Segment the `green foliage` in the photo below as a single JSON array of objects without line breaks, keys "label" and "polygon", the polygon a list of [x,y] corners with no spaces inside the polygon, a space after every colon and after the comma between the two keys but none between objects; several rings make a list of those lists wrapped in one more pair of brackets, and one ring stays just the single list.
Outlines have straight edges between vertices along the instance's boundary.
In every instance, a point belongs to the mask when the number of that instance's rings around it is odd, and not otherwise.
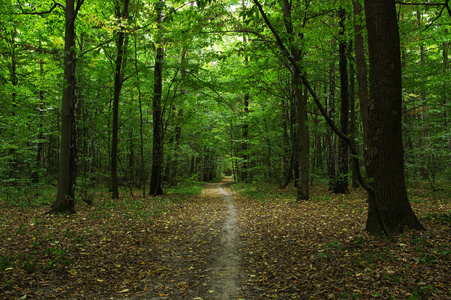
[{"label": "green foliage", "polygon": [[268,186],[264,186],[253,184],[240,183],[232,185],[232,189],[233,189],[242,194],[253,199],[264,203],[281,197],[271,186],[267,185]]},{"label": "green foliage", "polygon": [[180,183],[175,187],[168,188],[167,191],[169,193],[179,195],[192,195],[190,196],[198,195],[202,193],[202,188],[199,183],[191,182],[183,182],[185,183]]},{"label": "green foliage", "polygon": [[[175,1],[155,2],[151,5],[143,1],[136,1],[130,8],[130,17],[122,23],[115,18],[115,1],[94,0],[83,4],[77,17],[77,152],[78,176],[75,188],[77,194],[86,189],[109,188],[113,89],[117,31],[123,26],[128,40],[123,88],[120,96],[118,157],[121,192],[125,193],[148,184],[152,147],[152,129],[153,65],[157,44],[155,16],[157,8],[164,10],[165,20],[163,28],[166,54],[163,70],[164,152],[163,168],[168,194],[191,195],[201,193],[197,182],[216,180],[226,170],[231,170],[237,182],[284,185],[288,175],[294,140],[297,126],[290,69],[286,65],[270,31],[264,23],[256,6],[238,1],[200,1],[190,4]],[[60,127],[64,48],[64,11],[58,6],[49,14],[41,15],[23,14],[18,1],[6,1],[0,8],[0,100],[0,204],[8,206],[41,206],[50,204],[56,197],[54,189],[57,179]],[[435,8],[427,6],[404,6],[399,10],[403,68],[403,129],[408,185],[413,186],[420,182],[428,182],[431,201],[449,199],[451,191],[447,185],[451,178],[449,114],[450,108],[449,25],[443,16],[433,21],[435,26],[429,26],[432,16],[438,16]],[[328,96],[329,66],[337,61],[336,47],[329,43],[338,36],[336,9],[343,7],[347,13],[345,39],[353,39],[355,23],[365,26],[365,18],[353,16],[351,2],[337,1],[303,2],[291,7],[292,34],[287,31],[280,1],[268,1],[263,7],[286,47],[303,52],[301,66],[324,102]],[[310,135],[310,169],[312,182],[327,182],[325,135],[328,127],[309,98],[307,104]],[[260,201],[268,201],[273,195],[263,187],[241,187],[243,192]],[[53,5],[52,1],[22,2],[22,8],[30,12],[46,11]],[[363,136],[359,120],[355,140],[362,146]],[[327,195],[313,196],[313,200],[333,200]],[[416,195],[410,198],[413,202],[430,201]],[[250,96],[247,111],[244,106],[245,95]],[[120,207],[109,202],[106,209]]]}]

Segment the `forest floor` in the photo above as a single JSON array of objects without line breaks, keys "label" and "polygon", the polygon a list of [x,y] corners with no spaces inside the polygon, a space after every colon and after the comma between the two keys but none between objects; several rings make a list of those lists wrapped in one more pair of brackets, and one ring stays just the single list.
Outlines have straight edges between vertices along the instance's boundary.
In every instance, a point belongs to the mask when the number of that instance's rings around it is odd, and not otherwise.
[{"label": "forest floor", "polygon": [[451,202],[446,191],[426,193],[420,188],[408,190],[414,211],[428,230],[423,232],[410,231],[400,235],[396,242],[367,235],[364,230],[366,217],[365,192],[354,189],[351,195],[333,195],[324,191],[324,187],[313,187],[311,201],[296,202],[293,188],[284,189],[232,185],[229,178],[219,183],[204,184],[202,194],[192,196],[172,194],[144,199],[125,195],[121,200],[112,200],[97,194],[93,205],[77,204],[77,214],[56,216],[45,214],[49,206],[18,207],[11,205],[0,207],[0,299],[299,299],[451,299]]}]

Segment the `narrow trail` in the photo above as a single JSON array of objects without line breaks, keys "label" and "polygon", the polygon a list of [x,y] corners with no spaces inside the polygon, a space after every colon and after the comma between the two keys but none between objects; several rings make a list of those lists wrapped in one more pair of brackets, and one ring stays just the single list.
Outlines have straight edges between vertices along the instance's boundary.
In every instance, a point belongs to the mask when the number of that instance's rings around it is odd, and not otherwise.
[{"label": "narrow trail", "polygon": [[213,273],[211,286],[214,298],[217,299],[236,299],[239,297],[241,289],[240,279],[241,267],[240,268],[241,260],[239,253],[240,241],[238,225],[238,212],[235,206],[233,196],[230,194],[220,186],[218,188],[220,194],[223,195],[223,199],[227,207],[227,216],[224,222],[221,237],[221,239],[216,259],[213,263]]},{"label": "narrow trail", "polygon": [[147,292],[120,299],[137,300],[225,300],[252,299],[247,297],[246,280],[244,269],[244,262],[241,257],[242,244],[240,235],[239,210],[234,202],[234,196],[228,191],[227,186],[233,179],[227,177],[219,183],[209,183],[205,185],[202,194],[183,203],[175,214],[164,219],[164,231],[159,235],[164,242],[155,251],[155,256],[157,268],[157,278],[147,279],[146,288]]}]

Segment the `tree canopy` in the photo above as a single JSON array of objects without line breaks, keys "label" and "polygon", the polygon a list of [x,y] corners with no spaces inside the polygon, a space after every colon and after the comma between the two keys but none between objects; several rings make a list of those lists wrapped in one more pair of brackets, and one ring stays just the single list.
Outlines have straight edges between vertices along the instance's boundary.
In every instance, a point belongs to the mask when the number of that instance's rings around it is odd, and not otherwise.
[{"label": "tree canopy", "polygon": [[[12,197],[31,193],[34,185],[61,182],[62,170],[72,174],[70,188],[75,192],[63,191],[72,201],[97,184],[109,186],[117,198],[117,184],[130,189],[149,186],[153,168],[158,162],[163,188],[191,180],[207,181],[233,172],[236,181],[285,186],[290,182],[299,185],[298,197],[308,199],[308,184],[349,177],[347,173],[330,174],[330,165],[351,160],[353,156],[338,150],[337,139],[328,133],[329,126],[316,107],[312,90],[332,121],[350,124],[352,139],[361,161],[365,156],[365,112],[356,89],[358,64],[362,65],[355,41],[358,34],[363,37],[363,54],[367,55],[367,34],[364,13],[356,13],[353,1],[262,1],[176,1],[116,0],[72,1],[75,13],[68,17],[69,4],[51,0],[35,1],[4,1],[0,9],[0,134],[0,173],[2,194]],[[402,137],[407,184],[425,179],[433,190],[441,187],[440,182],[451,179],[450,156],[451,148],[450,115],[449,2],[434,4],[413,1],[396,5],[396,16],[399,29],[402,72]],[[71,83],[72,87],[67,109],[71,116],[72,132],[64,149],[64,113],[60,106]],[[339,111],[344,103],[340,92],[346,88],[351,99],[351,108]],[[152,154],[156,137],[161,140],[161,158],[153,161]],[[74,23],[74,44],[67,44],[67,23]],[[64,167],[59,152],[74,151],[69,158],[70,167]],[[73,64],[73,83],[68,82],[67,66]],[[161,96],[160,111],[156,116],[155,96]],[[157,76],[161,76],[161,92],[155,94]],[[339,56],[346,64],[339,68]],[[363,86],[369,86],[363,75]],[[161,130],[161,136],[155,136],[156,130]],[[363,67],[369,61],[363,57]],[[343,114],[351,111],[352,118]],[[329,156],[338,158],[331,162]]]}]

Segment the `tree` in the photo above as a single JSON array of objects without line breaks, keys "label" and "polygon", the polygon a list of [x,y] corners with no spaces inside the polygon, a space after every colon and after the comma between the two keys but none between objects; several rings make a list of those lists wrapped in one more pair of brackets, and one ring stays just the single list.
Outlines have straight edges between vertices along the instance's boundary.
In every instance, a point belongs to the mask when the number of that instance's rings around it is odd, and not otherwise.
[{"label": "tree", "polygon": [[402,106],[402,85],[400,51],[400,45],[395,3],[390,0],[365,0],[364,6],[365,10],[368,35],[370,74],[370,100],[368,114],[368,148],[366,166],[369,178],[373,180],[371,184],[375,194],[370,196],[368,216],[366,230],[374,235],[381,234],[382,230],[377,214],[378,210],[390,233],[395,233],[406,227],[413,229],[423,230],[424,228],[418,220],[413,211],[408,200],[405,183],[403,150],[401,128]]},{"label": "tree", "polygon": [[361,117],[364,136],[364,146],[366,143],[367,136],[368,110],[368,90],[367,69],[365,57],[364,40],[362,33],[363,29],[362,10],[362,6],[359,0],[353,0],[353,6],[355,23],[354,27],[355,41],[355,57],[357,72],[358,96],[360,108],[360,113]]},{"label": "tree", "polygon": [[[122,1],[116,0],[116,16],[120,23],[120,30],[117,35],[117,42],[116,40],[117,52],[115,62],[114,85],[113,114],[112,148],[111,161],[111,176],[112,198],[115,199],[119,198],[117,171],[117,160],[118,138],[118,132],[119,126],[118,122],[119,108],[119,100],[122,87],[124,80],[124,67],[126,63],[125,55],[128,42],[125,31],[125,22],[127,21],[129,12],[129,0],[124,0]],[[121,2],[123,2],[123,7],[121,10]]]},{"label": "tree", "polygon": [[78,12],[84,1],[85,0],[78,0],[75,8],[75,0],[66,0],[65,11],[65,36],[64,77],[61,121],[61,139],[59,159],[58,182],[58,188],[56,201],[54,202],[50,211],[51,213],[74,212],[74,186],[76,178],[76,122],[75,117],[76,93],[76,79],[75,75],[76,65],[76,52],[75,48],[76,44],[75,22]]},{"label": "tree", "polygon": [[161,102],[163,89],[163,81],[162,74],[164,59],[164,53],[162,32],[163,28],[162,29],[164,18],[164,2],[160,1],[155,5],[157,13],[157,20],[158,26],[157,33],[159,41],[156,52],[154,76],[154,95],[152,104],[153,112],[153,140],[152,163],[150,189],[149,194],[154,196],[163,194],[162,185],[163,159],[163,141],[162,134],[163,126]]},{"label": "tree", "polygon": [[[340,120],[341,130],[346,136],[348,133],[349,103],[349,95],[347,61],[347,56],[345,34],[345,26],[346,10],[342,7],[341,7],[338,14],[339,20],[339,34],[340,38],[339,45],[339,62],[340,84],[341,107],[340,108]],[[338,173],[335,179],[333,190],[334,194],[349,194],[348,185],[348,147],[346,143],[343,139],[340,139],[338,147]]]},{"label": "tree", "polygon": [[[295,150],[299,174],[297,189],[297,200],[309,200],[309,149],[310,147],[309,142],[307,108],[307,97],[304,97],[302,86],[300,70],[299,68],[293,68],[290,70],[292,79],[292,87],[294,91],[294,104],[296,108],[297,123],[296,140],[293,146]],[[289,38],[289,50],[295,63],[298,65],[302,62],[302,51],[299,45],[300,41],[295,39],[296,36],[301,41],[303,37],[302,33],[295,33],[292,21],[292,3],[287,0],[282,1],[282,11],[284,19],[285,30]]]},{"label": "tree", "polygon": [[[333,191],[335,184],[336,171],[335,170],[335,155],[336,149],[334,139],[334,132],[329,126],[327,129],[326,138],[327,158],[326,163],[328,178],[329,190]],[[328,117],[332,120],[334,120],[335,110],[335,61],[332,61],[329,66],[329,77],[328,79],[329,83],[329,87],[327,101],[327,111]],[[335,38],[332,38],[331,43],[332,49],[334,49],[336,44]]]}]

